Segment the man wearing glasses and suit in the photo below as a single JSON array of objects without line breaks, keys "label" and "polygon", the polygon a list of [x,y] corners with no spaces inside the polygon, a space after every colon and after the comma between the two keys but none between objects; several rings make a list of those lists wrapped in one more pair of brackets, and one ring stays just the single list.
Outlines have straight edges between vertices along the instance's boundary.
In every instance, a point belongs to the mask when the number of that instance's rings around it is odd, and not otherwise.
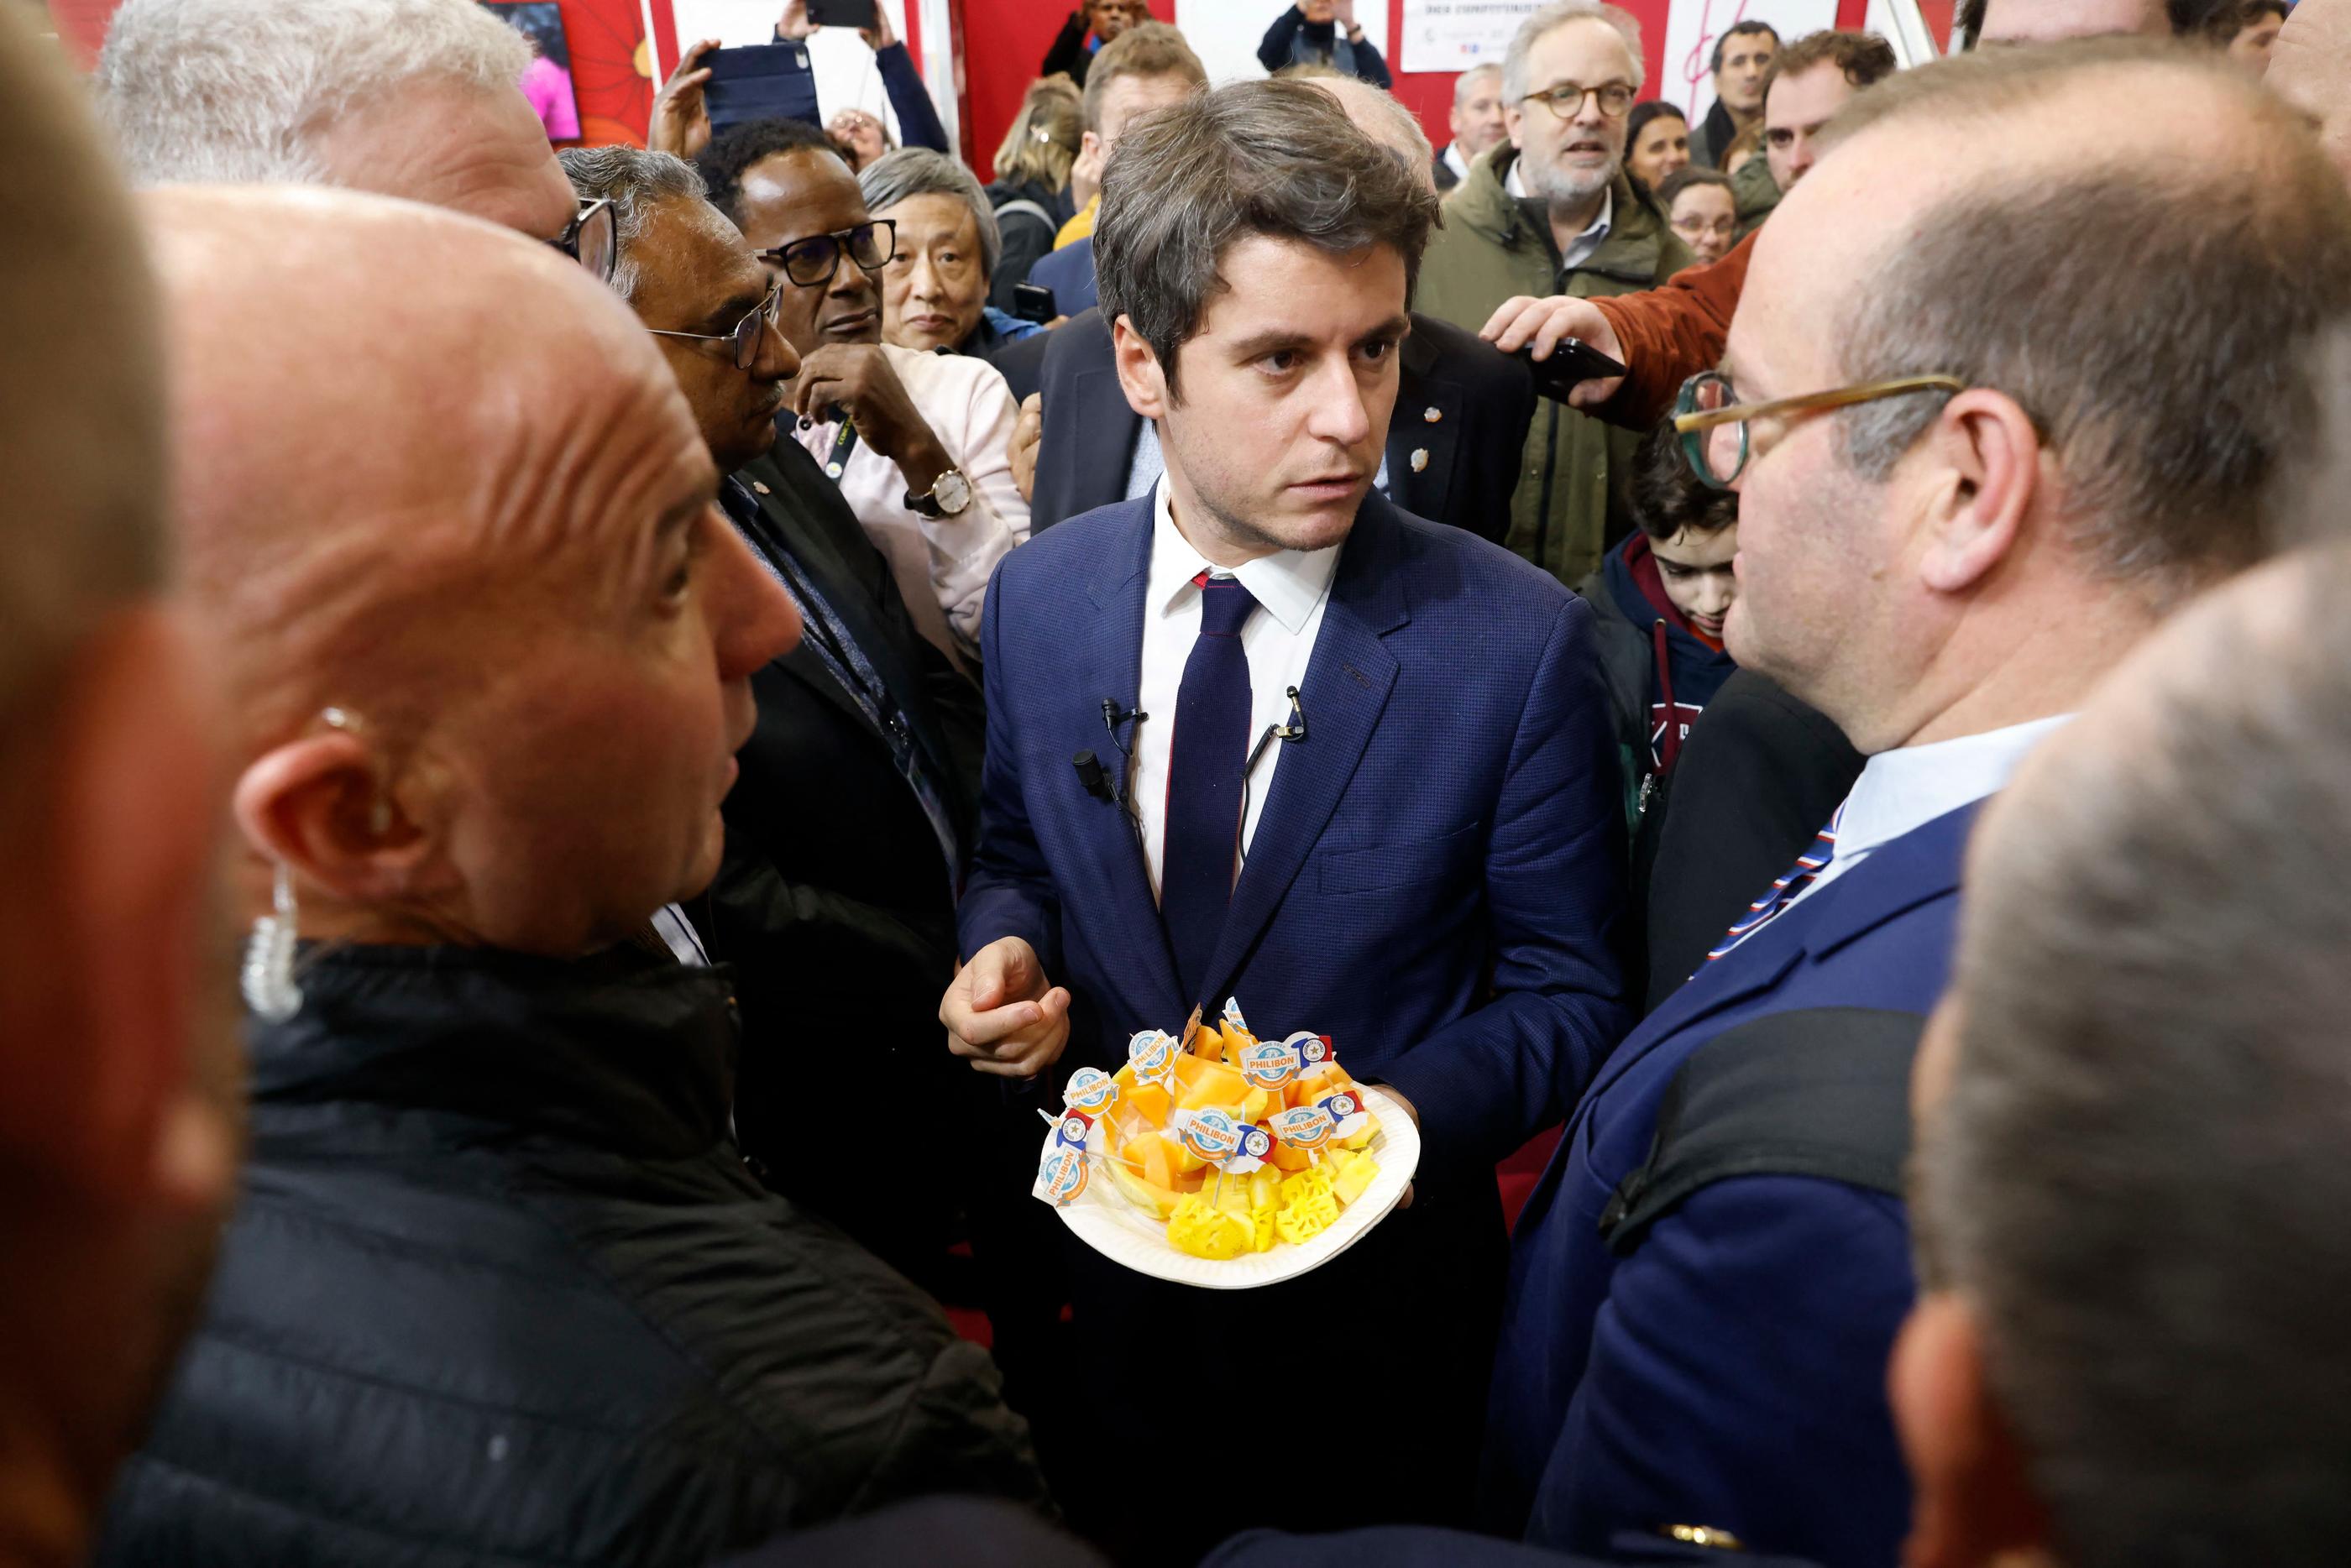
[{"label": "man wearing glasses and suit", "polygon": [[[2301,351],[2351,311],[2351,200],[2290,112],[2212,58],[2132,40],[1966,55],[1894,77],[1854,99],[1824,132],[1826,151],[1758,236],[1720,369],[1690,379],[1676,420],[1698,477],[1740,494],[1740,592],[1725,629],[1731,653],[1831,719],[1869,761],[1812,846],[1753,900],[1691,978],[1618,1048],[1583,1102],[1519,1224],[1487,1440],[1486,1525],[1570,1552],[1667,1528],[1847,1568],[1900,1560],[1911,1501],[1886,1394],[1886,1360],[1914,1292],[1904,1186],[1911,1056],[1949,971],[1964,846],[1978,805],[2173,607],[2266,547],[2261,496],[2284,460],[2312,441],[2312,398]],[[2153,159],[2085,164],[2063,150],[2133,103],[2170,103],[2179,124],[2233,128],[2218,140],[2181,130]],[[2252,352],[2225,351],[2247,309],[2283,317]],[[2147,277],[2177,288],[2199,309],[2156,311]],[[2078,264],[2129,247],[2129,270]]]}]

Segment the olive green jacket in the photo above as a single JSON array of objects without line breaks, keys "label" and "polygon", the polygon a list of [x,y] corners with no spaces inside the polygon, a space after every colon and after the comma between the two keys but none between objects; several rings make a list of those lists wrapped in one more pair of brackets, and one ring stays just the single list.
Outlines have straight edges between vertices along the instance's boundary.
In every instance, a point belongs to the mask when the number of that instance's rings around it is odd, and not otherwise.
[{"label": "olive green jacket", "polygon": [[[1504,300],[1515,296],[1612,296],[1656,287],[1695,259],[1687,246],[1620,172],[1613,188],[1613,226],[1593,255],[1562,276],[1555,274],[1552,237],[1537,227],[1503,184],[1517,151],[1506,140],[1482,157],[1444,202],[1444,228],[1433,238],[1419,274],[1415,308],[1476,332]],[[1548,399],[1539,399],[1512,502],[1506,545],[1573,587],[1599,566],[1606,542],[1632,528],[1624,493],[1641,432],[1617,429]]]},{"label": "olive green jacket", "polygon": [[1735,239],[1743,239],[1761,227],[1782,200],[1782,193],[1771,171],[1767,157],[1760,154],[1748,161],[1731,180],[1738,225]]}]

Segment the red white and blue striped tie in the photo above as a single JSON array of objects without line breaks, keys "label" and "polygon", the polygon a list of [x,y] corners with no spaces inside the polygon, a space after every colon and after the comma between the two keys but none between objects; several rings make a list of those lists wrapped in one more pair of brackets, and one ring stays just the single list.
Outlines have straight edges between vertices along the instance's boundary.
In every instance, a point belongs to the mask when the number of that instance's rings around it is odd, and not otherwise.
[{"label": "red white and blue striped tie", "polygon": [[1708,962],[1719,960],[1781,913],[1827,868],[1834,857],[1843,813],[1842,806],[1789,872],[1775,880],[1762,897],[1750,905],[1749,913],[1730,928],[1722,940],[1706,955]]}]

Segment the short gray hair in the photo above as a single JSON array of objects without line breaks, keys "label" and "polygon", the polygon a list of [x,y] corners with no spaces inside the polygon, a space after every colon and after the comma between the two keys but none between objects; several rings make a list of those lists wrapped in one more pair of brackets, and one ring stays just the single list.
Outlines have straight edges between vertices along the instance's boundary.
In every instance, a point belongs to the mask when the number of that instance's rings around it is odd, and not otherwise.
[{"label": "short gray hair", "polygon": [[994,276],[1001,254],[1001,233],[986,193],[972,171],[956,160],[925,148],[901,148],[873,161],[858,177],[869,213],[876,216],[909,199],[929,193],[960,198],[970,210],[977,226],[986,275]]},{"label": "short gray hair", "polygon": [[343,113],[420,78],[455,80],[488,90],[513,89],[533,57],[523,35],[470,0],[127,0],[114,16],[96,68],[96,88],[134,180],[142,183],[323,182],[325,172],[308,144],[316,130]]},{"label": "short gray hair", "polygon": [[618,254],[611,285],[617,293],[632,302],[642,275],[633,250],[657,207],[674,201],[707,202],[707,186],[695,167],[672,154],[614,145],[563,150],[557,156],[577,195],[583,200],[609,199],[613,208]]},{"label": "short gray hair", "polygon": [[[2166,93],[2198,85],[2227,104],[2214,152],[2196,159],[2097,161],[2069,171],[1980,172],[1890,241],[1834,334],[1851,380],[1938,373],[2008,394],[2032,417],[2077,504],[2072,545],[2103,575],[2150,589],[2158,603],[2261,556],[2269,545],[2261,500],[2282,462],[2308,445],[2318,419],[2305,350],[2351,310],[2351,195],[2286,106],[2212,57],[2157,41],[2099,39],[1967,54],[1897,75],[1857,95],[1827,130],[1832,145],[1899,120],[1963,138],[2119,74],[2170,77]],[[1919,393],[1853,410],[1839,428],[1846,462],[1866,478],[1883,479],[1938,416],[1948,396]]]},{"label": "short gray hair", "polygon": [[1920,1128],[1912,1191],[1923,1275],[1976,1310],[1990,1386],[2017,1437],[2067,1568],[2339,1562],[2351,1530],[2351,1411],[2335,1376],[2351,1265],[2341,1226],[2351,1203],[2350,970],[2341,958],[2342,891],[2351,881],[2351,563],[2339,545],[2293,558],[2189,609],[2094,701],[2082,735],[2062,734],[2030,764],[1971,861],[1954,994],[1962,1005],[1950,1086]]},{"label": "short gray hair", "polygon": [[1533,89],[1529,78],[1531,51],[1542,37],[1571,23],[1586,20],[1601,21],[1619,34],[1631,54],[1633,80],[1636,89],[1646,78],[1646,58],[1638,20],[1629,11],[1603,0],[1556,0],[1527,17],[1511,38],[1500,67],[1505,99],[1515,106]]},{"label": "short gray hair", "polygon": [[1464,105],[1473,91],[1475,79],[1489,74],[1499,74],[1502,68],[1498,62],[1486,62],[1473,67],[1460,73],[1457,79],[1453,96],[1453,107],[1458,109]]},{"label": "short gray hair", "polygon": [[0,165],[0,199],[21,239],[0,248],[0,341],[7,342],[12,373],[0,379],[0,782],[9,783],[38,756],[58,674],[109,612],[160,588],[165,574],[166,440],[159,306],[144,242],[78,87],[24,14],[14,10],[0,17],[0,141],[11,154]]},{"label": "short gray hair", "polygon": [[1426,175],[1405,171],[1391,151],[1356,129],[1332,96],[1307,83],[1276,79],[1231,83],[1143,118],[1123,136],[1105,170],[1093,243],[1103,320],[1127,317],[1158,358],[1171,398],[1178,396],[1177,353],[1197,330],[1213,296],[1228,287],[1218,268],[1227,248],[1253,234],[1299,241],[1328,253],[1348,254],[1376,244],[1393,245],[1405,263],[1407,301],[1439,209]]}]

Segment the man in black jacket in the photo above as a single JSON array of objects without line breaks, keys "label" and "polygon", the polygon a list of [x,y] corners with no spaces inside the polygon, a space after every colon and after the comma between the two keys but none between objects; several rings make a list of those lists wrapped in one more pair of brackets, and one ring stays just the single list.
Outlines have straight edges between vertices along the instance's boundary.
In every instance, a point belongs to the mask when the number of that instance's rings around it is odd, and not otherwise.
[{"label": "man in black jacket", "polygon": [[[915,630],[886,563],[808,452],[773,430],[799,356],[762,312],[779,286],[705,195],[694,168],[666,155],[608,147],[562,154],[580,198],[613,202],[626,257],[617,281],[665,353],[722,472],[720,503],[737,532],[799,607],[806,632],[799,646],[752,676],[760,715],[726,805],[729,849],[716,885],[685,910],[713,959],[733,964],[747,1033],[737,1112],[738,1136],[776,1189],[826,1214],[904,1272],[935,1287],[955,1208],[971,1172],[947,1156],[971,1141],[971,1096],[939,1059],[931,993],[956,961],[953,907],[972,835],[983,719],[979,691]],[[889,1105],[894,1147],[879,1160],[857,1118],[809,1116],[811,1106]]]},{"label": "man in black jacket", "polygon": [[[799,635],[791,602],[712,506],[719,478],[674,378],[638,321],[569,261],[475,223],[356,192],[240,188],[151,199],[172,329],[167,356],[183,462],[173,508],[202,644],[222,657],[246,910],[261,914],[245,971],[252,1015],[252,1155],[204,1318],[144,1449],[118,1490],[99,1560],[139,1568],[552,1563],[667,1568],[942,1489],[1041,1499],[1025,1427],[1002,1406],[993,1368],[917,1291],[828,1225],[758,1186],[727,1129],[736,1036],[728,976],[640,948],[655,909],[699,892],[723,854],[721,803],[754,717],[749,679]],[[354,296],[377,301],[377,328],[329,365],[316,354],[315,323]],[[866,1115],[878,1167],[890,1130],[864,1106],[810,1106],[810,1116]]]}]

